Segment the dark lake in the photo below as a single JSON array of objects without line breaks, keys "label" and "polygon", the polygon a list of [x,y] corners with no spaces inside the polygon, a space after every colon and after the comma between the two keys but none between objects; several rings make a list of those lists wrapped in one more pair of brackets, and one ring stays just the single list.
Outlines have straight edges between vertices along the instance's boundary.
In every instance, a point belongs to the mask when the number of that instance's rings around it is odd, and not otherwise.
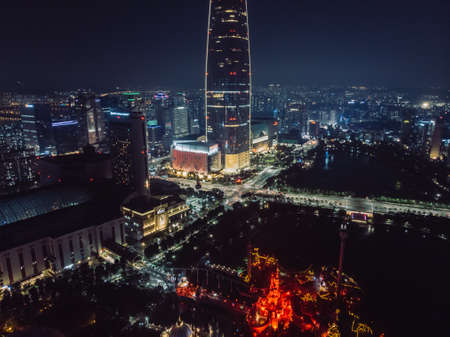
[{"label": "dark lake", "polygon": [[[344,262],[344,271],[356,279],[364,292],[362,311],[379,327],[386,332],[386,336],[450,336],[450,326],[448,320],[450,316],[450,292],[448,288],[450,281],[450,244],[448,240],[425,234],[419,230],[406,230],[401,227],[392,227],[384,225],[375,225],[375,232],[369,233],[367,228],[360,228],[356,226],[350,230],[346,244]],[[259,234],[258,245],[273,251],[287,267],[295,269],[304,268],[311,264],[317,266],[325,265],[337,267],[339,251],[338,223],[325,223],[321,220],[304,222],[300,220],[300,225],[293,228],[282,219],[272,229]]]}]

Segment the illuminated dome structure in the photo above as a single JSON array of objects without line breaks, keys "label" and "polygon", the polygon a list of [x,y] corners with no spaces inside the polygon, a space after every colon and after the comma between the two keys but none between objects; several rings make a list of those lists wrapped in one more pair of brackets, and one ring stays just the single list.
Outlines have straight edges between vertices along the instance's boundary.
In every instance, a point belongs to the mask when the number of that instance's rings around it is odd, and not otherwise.
[{"label": "illuminated dome structure", "polygon": [[190,337],[193,335],[191,327],[187,324],[183,322],[180,318],[171,328],[162,332],[161,337]]}]

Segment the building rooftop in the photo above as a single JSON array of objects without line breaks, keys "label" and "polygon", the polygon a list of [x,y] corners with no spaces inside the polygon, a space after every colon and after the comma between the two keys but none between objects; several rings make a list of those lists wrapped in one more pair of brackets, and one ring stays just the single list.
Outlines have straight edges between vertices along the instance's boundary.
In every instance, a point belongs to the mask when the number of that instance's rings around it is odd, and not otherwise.
[{"label": "building rooftop", "polygon": [[268,134],[268,128],[267,124],[261,123],[252,123],[251,128],[254,139],[262,136],[267,136]]},{"label": "building rooftop", "polygon": [[[25,218],[24,220],[0,226],[0,251],[2,251],[47,237],[57,237],[77,230],[96,225],[121,217],[120,206],[125,197],[130,192],[121,189],[113,184],[100,184],[88,188],[79,187],[79,190],[83,191],[90,197],[82,203],[73,205],[67,204],[65,208],[47,210],[47,212],[38,214],[37,216]],[[71,187],[65,186],[57,190],[63,193],[71,190]],[[39,199],[35,195],[34,198]]]},{"label": "building rooftop", "polygon": [[80,166],[86,163],[95,163],[110,160],[110,154],[86,153],[81,153],[79,154],[75,154],[59,156],[51,157],[44,157],[39,160],[43,161],[56,164],[69,165],[76,165]]},{"label": "building rooftop", "polygon": [[166,203],[170,206],[178,203],[183,201],[181,198],[175,195],[165,196],[140,196],[134,197],[124,203],[123,207],[142,213],[148,212],[156,207]]},{"label": "building rooftop", "polygon": [[0,227],[9,224],[31,218],[57,210],[81,204],[90,200],[91,196],[87,188],[76,186],[63,186],[59,185],[43,189],[32,191],[14,196],[0,199]]},{"label": "building rooftop", "polygon": [[12,248],[37,240],[47,237],[56,237],[92,226],[101,224],[121,217],[119,199],[115,202],[111,200],[106,201],[102,200],[92,200],[81,205],[70,207],[0,227],[0,250],[3,251]]},{"label": "building rooftop", "polygon": [[194,141],[190,141],[182,140],[184,141],[176,140],[173,143],[174,149],[179,150],[177,151],[195,152],[199,153],[212,154],[216,153],[218,150],[218,145],[216,142],[210,141],[206,142]]}]

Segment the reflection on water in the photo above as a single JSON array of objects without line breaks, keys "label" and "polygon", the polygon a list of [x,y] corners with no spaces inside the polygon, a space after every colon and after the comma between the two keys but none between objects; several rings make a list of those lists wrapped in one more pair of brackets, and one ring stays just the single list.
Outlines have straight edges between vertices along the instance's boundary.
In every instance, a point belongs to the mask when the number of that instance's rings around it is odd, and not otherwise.
[{"label": "reflection on water", "polygon": [[329,169],[329,165],[333,163],[334,161],[335,155],[333,154],[330,155],[328,150],[327,152],[326,150],[325,155],[325,156],[323,168],[324,170],[328,170]]},{"label": "reflection on water", "polygon": [[317,159],[314,169],[304,174],[306,185],[310,185],[314,188],[326,189],[340,191],[353,191],[363,193],[371,192],[376,194],[385,195],[394,189],[396,180],[393,172],[382,164],[370,158],[369,156],[360,154],[355,152],[351,153],[336,152],[325,150]]}]

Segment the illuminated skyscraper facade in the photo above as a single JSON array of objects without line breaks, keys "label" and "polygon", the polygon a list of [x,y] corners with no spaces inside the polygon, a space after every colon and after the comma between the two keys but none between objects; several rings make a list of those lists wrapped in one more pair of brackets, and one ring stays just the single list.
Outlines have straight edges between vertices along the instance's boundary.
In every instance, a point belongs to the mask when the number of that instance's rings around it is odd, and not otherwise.
[{"label": "illuminated skyscraper facade", "polygon": [[143,105],[143,101],[140,93],[132,92],[126,92],[120,95],[112,95],[109,100],[105,99],[105,105],[110,105],[109,110],[109,133],[112,162],[112,171],[114,179],[117,184],[131,187],[138,195],[144,195],[148,193],[149,187],[149,181],[147,137],[147,125]]},{"label": "illuminated skyscraper facade", "polygon": [[79,141],[80,147],[83,147],[87,145],[97,145],[104,140],[104,131],[105,127],[104,114],[101,107],[100,99],[91,93],[82,93],[77,97],[74,109],[79,120],[79,134],[80,132]]},{"label": "illuminated skyscraper facade", "polygon": [[210,0],[205,86],[206,118],[206,140],[216,140],[220,145],[222,156],[222,160],[225,171],[238,171],[250,165],[250,149],[251,145],[250,136],[251,106],[251,72],[250,49],[247,9],[247,0]]},{"label": "illuminated skyscraper facade", "polygon": [[442,133],[442,117],[441,117],[436,120],[434,131],[431,140],[430,159],[435,160],[441,159],[440,158],[441,153],[440,149],[441,147]]},{"label": "illuminated skyscraper facade", "polygon": [[172,117],[172,124],[173,136],[176,138],[185,136],[189,135],[189,111],[186,99],[184,93],[179,93],[173,98]]}]

